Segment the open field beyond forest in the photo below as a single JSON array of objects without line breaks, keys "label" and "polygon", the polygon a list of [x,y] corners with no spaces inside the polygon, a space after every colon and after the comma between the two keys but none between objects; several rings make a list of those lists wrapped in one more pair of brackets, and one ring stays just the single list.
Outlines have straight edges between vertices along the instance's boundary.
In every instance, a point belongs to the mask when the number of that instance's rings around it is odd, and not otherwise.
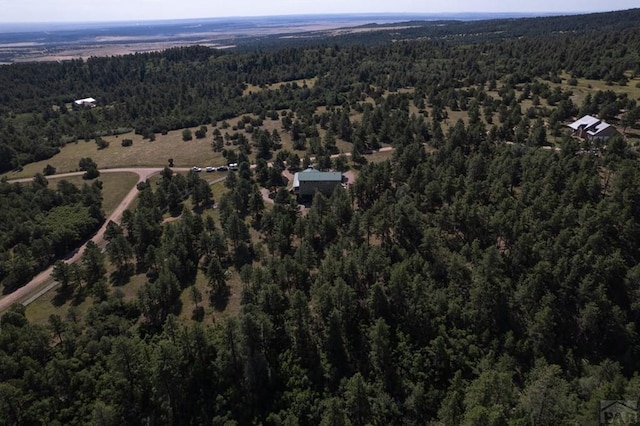
[{"label": "open field beyond forest", "polygon": [[311,79],[303,79],[284,82],[278,82],[271,84],[263,86],[259,86],[253,85],[248,84],[244,90],[243,95],[245,96],[262,91],[267,90],[276,90],[286,84],[297,85],[301,87],[306,86],[310,88],[314,85],[317,79],[315,77]]},{"label": "open field beyond forest", "polygon": [[[60,153],[49,159],[28,164],[21,170],[3,174],[9,179],[27,178],[42,172],[47,163],[56,168],[56,173],[78,172],[78,163],[81,158],[89,157],[96,162],[99,168],[144,167],[163,167],[168,165],[168,160],[172,157],[175,167],[190,167],[196,165],[203,167],[224,165],[226,161],[221,152],[214,152],[212,148],[212,138],[213,126],[209,125],[206,137],[201,139],[194,138],[188,141],[182,140],[182,129],[169,132],[165,135],[157,134],[154,142],[132,132],[115,136],[106,136],[102,138],[110,144],[106,149],[98,149],[94,139],[71,142],[61,149]],[[291,136],[282,129],[281,121],[265,118],[261,129],[271,132],[275,129],[280,133],[282,140],[282,149],[292,150]],[[237,117],[226,121],[230,127],[226,128],[222,122],[217,123],[217,127],[223,135],[227,133],[232,134],[236,132],[232,127],[243,117]],[[351,152],[351,144],[338,140],[337,147],[342,152]],[[123,139],[131,139],[134,145],[124,148],[121,144]],[[250,139],[252,135],[242,130],[236,130]],[[255,150],[249,157],[251,161],[255,161]],[[320,138],[324,137],[325,131],[319,128]],[[224,149],[231,149],[235,146],[230,142]],[[300,157],[304,156],[304,151],[299,151]],[[191,129],[194,134],[199,126]],[[357,120],[357,114],[353,115]]]}]

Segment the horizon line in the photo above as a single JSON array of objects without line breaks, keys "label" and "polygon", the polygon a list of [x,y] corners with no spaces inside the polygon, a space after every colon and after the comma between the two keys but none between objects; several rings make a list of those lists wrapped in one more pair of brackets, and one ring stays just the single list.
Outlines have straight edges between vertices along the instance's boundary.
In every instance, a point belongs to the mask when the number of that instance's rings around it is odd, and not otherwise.
[{"label": "horizon line", "polygon": [[76,25],[89,24],[93,25],[106,24],[134,24],[144,22],[171,22],[205,20],[284,18],[307,17],[329,17],[352,16],[374,16],[378,17],[391,16],[423,16],[427,17],[448,16],[467,16],[471,15],[484,16],[497,16],[501,15],[531,17],[538,17],[578,15],[616,12],[636,9],[632,9],[561,11],[496,11],[490,12],[470,11],[466,12],[462,11],[450,12],[373,12],[315,13],[282,14],[264,15],[240,15],[197,17],[169,18],[127,19],[100,20],[48,21],[0,21],[0,25],[12,25],[16,26],[27,25]]}]

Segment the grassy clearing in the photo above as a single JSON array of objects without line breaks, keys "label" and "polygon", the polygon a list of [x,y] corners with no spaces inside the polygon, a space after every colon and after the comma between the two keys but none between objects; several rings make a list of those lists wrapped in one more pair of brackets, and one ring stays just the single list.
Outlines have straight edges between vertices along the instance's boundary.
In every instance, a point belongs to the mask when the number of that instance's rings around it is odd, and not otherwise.
[{"label": "grassy clearing", "polygon": [[[194,285],[200,292],[203,300],[197,305],[205,308],[205,312],[203,324],[212,324],[225,318],[236,316],[240,313],[241,307],[242,285],[238,272],[233,271],[227,281],[230,292],[225,309],[219,310],[211,306],[209,291],[209,286],[206,277],[202,271],[199,271],[196,281]],[[196,306],[193,300],[191,287],[184,289],[181,295],[182,309],[178,319],[185,324],[192,320],[194,310]]]},{"label": "grassy clearing", "polygon": [[631,79],[626,85],[622,86],[616,83],[612,85],[608,85],[607,82],[600,80],[592,80],[583,78],[577,79],[577,86],[568,85],[570,75],[566,74],[561,75],[562,83],[558,84],[550,83],[552,87],[559,86],[564,90],[570,90],[574,93],[571,98],[576,105],[580,106],[587,94],[590,93],[594,94],[598,91],[605,91],[610,90],[618,94],[625,94],[631,99],[640,100],[640,87],[636,87],[640,83],[640,79]]},{"label": "grassy clearing", "polygon": [[[9,179],[33,176],[49,164],[56,168],[57,173],[62,173],[78,171],[78,163],[81,158],[88,157],[94,160],[100,168],[133,167],[161,167],[167,165],[169,158],[173,158],[175,167],[189,167],[195,164],[225,164],[221,153],[214,153],[211,147],[211,133],[204,139],[195,139],[186,142],[182,140],[182,130],[176,130],[164,135],[157,135],[155,141],[143,140],[142,136],[131,133],[123,135],[103,137],[109,143],[109,147],[99,151],[94,141],[80,141],[66,145],[60,153],[50,159],[26,165],[21,172],[5,174]],[[121,141],[126,138],[133,140],[133,145],[129,147],[121,147]],[[192,128],[192,133],[199,128]]]},{"label": "grassy clearing", "polygon": [[124,285],[116,287],[112,287],[112,291],[119,290],[123,295],[123,300],[130,301],[135,300],[140,289],[146,284],[147,280],[147,276],[143,274],[139,274],[131,277],[130,281]]},{"label": "grassy clearing", "polygon": [[207,314],[210,313],[216,321],[219,320],[230,317],[238,316],[241,310],[241,305],[242,289],[243,285],[238,272],[233,269],[231,275],[227,281],[227,284],[230,289],[230,294],[226,308],[224,311],[217,311],[212,308],[207,309]]},{"label": "grassy clearing", "polygon": [[[25,165],[22,171],[6,173],[0,176],[5,176],[9,179],[26,178],[42,172],[46,165],[52,165],[58,173],[79,172],[78,165],[81,158],[89,157],[96,162],[99,168],[144,167],[162,167],[168,164],[168,159],[173,158],[175,167],[189,167],[196,165],[203,167],[224,165],[226,161],[221,152],[214,152],[211,145],[213,129],[217,127],[223,135],[238,132],[251,140],[251,134],[243,130],[232,130],[234,126],[246,115],[256,118],[253,114],[245,114],[226,120],[230,127],[224,129],[221,121],[216,127],[209,124],[206,138],[183,141],[182,136],[183,129],[169,132],[165,135],[157,134],[155,141],[144,140],[141,135],[130,133],[102,138],[109,143],[109,148],[98,150],[95,140],[73,142],[62,148],[60,153],[49,159]],[[270,132],[277,130],[281,137],[282,148],[293,152],[291,136],[282,127],[281,121],[265,118],[261,129]],[[337,145],[340,152],[351,152],[352,144],[337,139]],[[123,139],[131,139],[134,145],[124,148],[121,144]],[[250,161],[255,162],[255,148],[249,156]],[[326,132],[320,128],[319,133],[322,140]],[[234,144],[225,145],[225,149],[234,149]],[[297,151],[302,159],[307,151]],[[199,127],[190,128],[193,134]],[[353,119],[356,120],[360,117],[354,113]]]},{"label": "grassy clearing", "polygon": [[[371,163],[376,163],[385,161],[391,159],[393,155],[393,151],[383,151],[381,152],[380,151],[365,155],[366,160]],[[358,173],[354,170],[355,177],[357,178]]]},{"label": "grassy clearing", "polygon": [[258,93],[267,90],[277,90],[281,87],[287,84],[296,84],[301,87],[304,87],[305,85],[310,88],[314,86],[317,80],[315,77],[310,79],[302,79],[283,82],[279,82],[262,86],[248,84],[243,92],[243,96],[248,96],[254,93]]},{"label": "grassy clearing", "polygon": [[64,319],[68,317],[70,311],[73,309],[79,318],[83,318],[94,303],[93,297],[88,296],[80,303],[74,306],[69,302],[57,307],[54,302],[57,293],[54,288],[37,299],[26,307],[26,318],[32,323],[44,325],[48,323],[49,317],[54,314],[59,316]]},{"label": "grassy clearing", "polygon": [[[103,182],[103,210],[107,216],[112,213],[126,195],[138,182],[138,176],[134,173],[102,173],[98,179]],[[83,180],[81,176],[73,176],[64,178],[54,178],[50,179],[50,185],[54,187],[60,180],[65,180],[81,188],[85,183],[90,184],[94,181]]]},{"label": "grassy clearing", "polygon": [[[213,197],[215,202],[219,201],[223,194],[227,193],[228,192],[228,188],[224,186],[224,181],[221,181],[210,185],[212,191]],[[216,217],[217,215],[217,211],[215,211],[216,213]]]},{"label": "grassy clearing", "polygon": [[[47,324],[51,315],[57,315],[66,319],[72,309],[77,317],[84,318],[86,314],[95,301],[92,296],[88,296],[80,303],[76,305],[70,300],[57,307],[54,302],[57,292],[53,289],[27,306],[26,311],[27,318],[31,323],[43,325]],[[221,311],[212,307],[209,298],[209,290],[206,277],[201,269],[197,277],[195,285],[202,295],[202,301],[198,304],[206,309],[203,323],[211,324],[228,317],[236,316],[240,313],[241,307],[242,284],[238,273],[233,271],[227,281],[230,291],[229,298],[225,309]],[[110,286],[111,295],[116,291],[121,293],[125,301],[136,301],[139,290],[147,283],[147,277],[143,274],[132,276],[128,283],[122,286]],[[191,321],[195,305],[191,295],[190,286],[182,291],[181,297],[182,309],[179,318],[181,322],[186,323]]]},{"label": "grassy clearing", "polygon": [[445,109],[448,118],[443,121],[442,126],[443,131],[447,134],[448,132],[448,128],[455,126],[458,120],[462,120],[466,126],[468,126],[469,120],[468,115],[466,111],[458,110],[455,111],[450,109],[451,108],[447,107]]}]

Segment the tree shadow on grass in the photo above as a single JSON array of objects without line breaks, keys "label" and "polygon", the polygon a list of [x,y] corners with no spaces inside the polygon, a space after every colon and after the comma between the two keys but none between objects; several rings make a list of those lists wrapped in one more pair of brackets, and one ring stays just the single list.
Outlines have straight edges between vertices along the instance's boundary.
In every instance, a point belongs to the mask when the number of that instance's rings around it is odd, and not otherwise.
[{"label": "tree shadow on grass", "polygon": [[81,304],[85,301],[87,296],[88,290],[85,286],[81,288],[77,289],[74,293],[71,303],[73,306],[77,306]]},{"label": "tree shadow on grass", "polygon": [[199,322],[202,322],[204,318],[205,314],[205,310],[203,306],[199,306],[195,308],[194,308],[192,312],[192,320]]},{"label": "tree shadow on grass", "polygon": [[60,286],[56,289],[56,293],[54,297],[51,302],[54,306],[59,307],[63,305],[67,302],[73,297],[74,291],[73,287],[69,286]]},{"label": "tree shadow on grass", "polygon": [[229,285],[223,284],[225,285],[220,285],[211,290],[209,297],[210,297],[210,304],[216,311],[221,312],[225,310],[229,302],[231,292]]},{"label": "tree shadow on grass", "polygon": [[127,264],[122,267],[112,272],[109,277],[110,282],[114,286],[122,286],[128,283],[134,271],[134,267],[130,264]]}]

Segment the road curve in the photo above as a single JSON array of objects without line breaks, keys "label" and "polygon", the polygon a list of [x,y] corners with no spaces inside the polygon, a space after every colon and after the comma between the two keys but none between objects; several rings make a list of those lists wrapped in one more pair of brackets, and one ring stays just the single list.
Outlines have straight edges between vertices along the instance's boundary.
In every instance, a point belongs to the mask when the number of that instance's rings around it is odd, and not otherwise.
[{"label": "road curve", "polygon": [[[29,283],[13,292],[0,298],[0,313],[6,311],[12,304],[21,302],[26,305],[53,288],[57,284],[50,282],[53,265],[34,277]],[[137,185],[134,186],[110,215],[106,219],[102,226],[90,240],[100,246],[104,246],[104,234],[109,220],[119,224],[123,213],[132,203],[135,199],[138,193]],[[155,167],[157,168],[124,168],[102,169],[99,173],[134,173],[138,175],[138,183],[143,182],[152,176],[161,172],[163,168]],[[79,260],[86,247],[87,241],[70,257],[63,261],[70,264]],[[73,172],[48,176],[47,178],[60,178],[81,175],[85,172]],[[24,178],[22,179],[10,180],[11,183],[22,182],[31,182],[34,178]],[[179,172],[189,171],[189,168],[173,168],[172,170]]]}]

